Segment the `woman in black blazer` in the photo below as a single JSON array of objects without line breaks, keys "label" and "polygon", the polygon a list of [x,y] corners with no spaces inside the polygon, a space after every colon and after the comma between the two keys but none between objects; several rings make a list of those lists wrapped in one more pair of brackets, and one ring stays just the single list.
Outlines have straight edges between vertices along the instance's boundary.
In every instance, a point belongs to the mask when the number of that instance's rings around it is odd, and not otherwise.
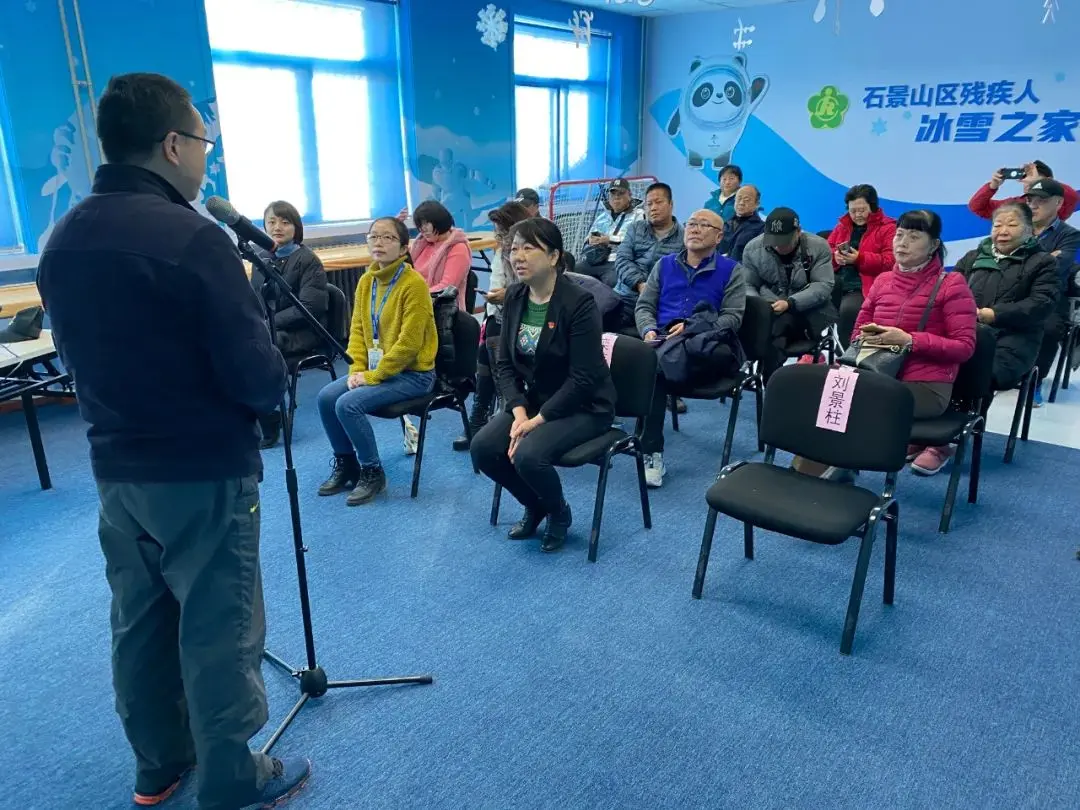
[{"label": "woman in black blazer", "polygon": [[548,518],[541,549],[552,553],[563,545],[572,517],[553,463],[572,448],[601,435],[611,427],[614,411],[615,391],[603,353],[601,317],[592,295],[562,275],[566,262],[561,234],[553,222],[535,217],[512,226],[509,262],[518,282],[507,288],[503,310],[503,323],[495,374],[504,407],[476,436],[470,448],[477,467],[525,506],[524,516],[507,533],[512,540],[533,537],[544,518]]}]

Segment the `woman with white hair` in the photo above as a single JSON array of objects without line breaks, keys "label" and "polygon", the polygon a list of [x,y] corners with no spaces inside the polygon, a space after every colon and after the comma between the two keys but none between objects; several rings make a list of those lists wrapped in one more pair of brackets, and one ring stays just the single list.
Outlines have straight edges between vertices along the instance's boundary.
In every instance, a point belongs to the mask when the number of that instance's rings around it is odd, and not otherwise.
[{"label": "woman with white hair", "polygon": [[955,269],[964,275],[976,300],[978,320],[995,331],[997,338],[993,375],[995,390],[1014,388],[1035,363],[1043,337],[1045,323],[1055,310],[1060,290],[1055,257],[1043,250],[1034,236],[1032,210],[1026,203],[1009,201],[999,206],[993,214],[991,235],[959,260]]}]

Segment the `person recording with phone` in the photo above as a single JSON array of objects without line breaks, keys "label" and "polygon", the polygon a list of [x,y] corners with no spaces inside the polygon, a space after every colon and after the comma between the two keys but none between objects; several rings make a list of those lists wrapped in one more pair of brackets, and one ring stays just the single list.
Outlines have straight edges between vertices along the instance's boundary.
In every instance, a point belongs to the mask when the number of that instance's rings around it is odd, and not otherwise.
[{"label": "person recording with phone", "polygon": [[205,810],[276,806],[301,788],[311,772],[306,758],[279,759],[249,750],[248,741],[267,721],[267,703],[260,667],[266,637],[259,552],[261,459],[256,418],[278,406],[286,387],[286,363],[271,339],[261,306],[230,237],[189,204],[198,198],[212,142],[187,90],[161,74],[136,73],[111,77],[99,103],[95,123],[106,163],[97,170],[91,195],[74,206],[58,223],[41,255],[37,281],[60,357],[76,383],[80,412],[88,423],[91,462],[99,499],[99,537],[112,596],[112,669],[117,712],[135,758],[134,803],[151,806],[167,800],[191,770],[198,768],[198,805]]},{"label": "person recording with phone", "polygon": [[[269,258],[299,300],[323,326],[327,325],[328,303],[327,275],[319,257],[303,243],[305,233],[299,211],[287,201],[274,201],[264,211],[264,231],[273,239],[274,249]],[[274,284],[271,292],[275,309],[274,322],[277,344],[290,365],[321,349],[321,339],[300,312]],[[280,410],[259,417],[263,438],[261,449],[273,447],[280,437],[281,423]],[[255,290],[261,291],[266,281],[257,267],[253,267],[251,280]]]},{"label": "person recording with phone", "polygon": [[[978,216],[985,219],[992,219],[995,210],[1002,205],[1008,203],[1025,202],[1025,197],[1021,195],[998,200],[994,199],[994,195],[1006,180],[1016,180],[1021,182],[1025,194],[1032,183],[1040,179],[1054,179],[1053,173],[1049,166],[1041,160],[1036,160],[1015,168],[1000,168],[993,173],[989,182],[980,187],[971,198],[968,205],[969,209]],[[1057,216],[1062,220],[1069,219],[1080,201],[1080,194],[1072,187],[1062,183],[1063,203]]]},{"label": "person recording with phone", "polygon": [[367,239],[373,262],[357,283],[347,352],[353,359],[348,376],[327,384],[317,395],[318,412],[333,452],[330,476],[318,487],[319,496],[330,496],[351,490],[345,501],[348,506],[367,504],[386,489],[386,479],[368,414],[398,402],[422,396],[433,390],[438,342],[432,299],[425,278],[411,267],[407,227],[395,217],[384,217],[373,221]]}]

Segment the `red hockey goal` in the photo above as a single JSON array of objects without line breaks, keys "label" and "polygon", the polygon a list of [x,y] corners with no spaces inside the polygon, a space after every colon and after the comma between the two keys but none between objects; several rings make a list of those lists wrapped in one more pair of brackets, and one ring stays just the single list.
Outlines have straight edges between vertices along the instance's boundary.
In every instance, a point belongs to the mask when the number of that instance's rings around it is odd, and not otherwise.
[{"label": "red hockey goal", "polygon": [[[612,177],[557,182],[550,187],[547,203],[549,219],[558,226],[563,237],[564,246],[570,253],[579,253],[605,200],[607,189],[616,178]],[[658,180],[653,176],[635,176],[621,178],[629,182],[631,197],[639,201],[644,199],[646,187]]]}]

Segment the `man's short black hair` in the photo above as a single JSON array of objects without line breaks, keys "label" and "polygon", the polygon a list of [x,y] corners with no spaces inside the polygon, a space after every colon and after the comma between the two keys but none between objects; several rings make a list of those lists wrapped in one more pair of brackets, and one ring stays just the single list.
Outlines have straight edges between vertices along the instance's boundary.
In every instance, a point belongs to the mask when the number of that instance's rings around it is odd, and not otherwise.
[{"label": "man's short black hair", "polygon": [[731,164],[724,167],[718,176],[721,178],[726,174],[731,174],[735,176],[740,183],[743,181],[743,173],[740,167],[733,164]]},{"label": "man's short black hair", "polygon": [[845,195],[844,199],[845,205],[858,199],[864,199],[873,213],[879,211],[879,198],[876,190],[871,184],[857,184],[849,189]]},{"label": "man's short black hair", "polygon": [[412,217],[416,227],[420,228],[424,223],[430,223],[436,234],[443,234],[448,232],[454,227],[455,223],[452,215],[444,205],[435,200],[426,200],[417,206]]},{"label": "man's short black hair", "polygon": [[1033,165],[1040,176],[1048,178],[1053,178],[1054,176],[1052,171],[1047,164],[1040,160],[1034,160]]},{"label": "man's short black hair", "polygon": [[107,163],[125,163],[149,157],[155,145],[163,140],[169,132],[180,131],[191,133],[194,123],[190,92],[166,76],[150,73],[131,73],[111,77],[98,105],[97,118],[97,132]]},{"label": "man's short black hair", "polygon": [[659,190],[663,192],[669,202],[673,202],[673,196],[671,187],[667,184],[662,182],[656,182],[648,186],[645,191],[646,198],[650,192]]}]

